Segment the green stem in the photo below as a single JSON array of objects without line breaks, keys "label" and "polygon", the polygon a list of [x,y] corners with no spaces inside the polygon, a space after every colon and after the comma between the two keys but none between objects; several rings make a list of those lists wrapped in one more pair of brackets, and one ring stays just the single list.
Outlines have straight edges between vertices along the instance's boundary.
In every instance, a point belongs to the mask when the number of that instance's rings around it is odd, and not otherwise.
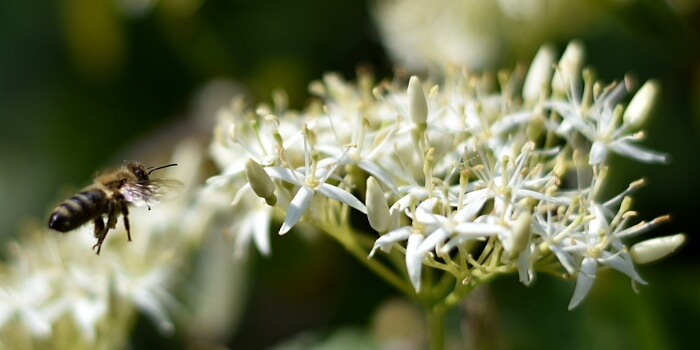
[{"label": "green stem", "polygon": [[368,252],[359,243],[355,238],[359,235],[346,226],[337,226],[333,227],[320,223],[316,225],[327,233],[337,241],[359,261],[376,274],[400,291],[411,298],[416,299],[416,294],[413,288],[394,272],[386,267],[378,259],[368,259]]},{"label": "green stem", "polygon": [[439,297],[446,296],[450,288],[454,288],[455,283],[460,283],[453,274],[447,271],[443,271],[443,272],[439,280],[435,284],[433,288],[433,295]]},{"label": "green stem", "polygon": [[430,349],[435,350],[441,350],[445,348],[444,339],[445,332],[444,325],[444,313],[441,308],[435,307],[428,307],[427,310],[428,311],[427,318],[430,333],[429,338]]},{"label": "green stem", "polygon": [[456,306],[459,302],[468,292],[472,290],[472,288],[464,287],[466,288],[457,289],[453,290],[450,294],[433,307],[438,312],[442,314],[446,313],[447,311]]}]

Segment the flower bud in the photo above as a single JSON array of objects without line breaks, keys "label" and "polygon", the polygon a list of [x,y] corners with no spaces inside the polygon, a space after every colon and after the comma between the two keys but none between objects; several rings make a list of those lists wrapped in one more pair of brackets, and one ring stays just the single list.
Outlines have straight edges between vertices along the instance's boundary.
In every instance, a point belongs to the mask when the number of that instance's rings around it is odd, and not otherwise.
[{"label": "flower bud", "polygon": [[565,95],[570,91],[572,87],[576,87],[577,83],[580,78],[581,71],[583,66],[585,52],[582,44],[577,41],[573,41],[568,45],[559,62],[552,81],[552,87],[555,92]]},{"label": "flower bud", "polygon": [[374,177],[370,176],[367,180],[366,199],[366,204],[368,215],[369,223],[372,228],[378,232],[385,232],[388,228],[390,217],[389,209],[387,201],[379,184]]},{"label": "flower bud", "polygon": [[536,103],[539,99],[541,94],[547,91],[550,82],[552,78],[553,66],[555,58],[555,49],[550,45],[544,45],[539,50],[533,60],[524,82],[523,91],[523,98],[528,103]]},{"label": "flower bud", "polygon": [[624,113],[623,118],[624,123],[628,125],[633,129],[638,129],[643,125],[650,115],[659,94],[659,85],[657,81],[653,80],[649,80],[639,89],[630,102]]},{"label": "flower bud", "polygon": [[634,245],[630,250],[630,255],[635,263],[642,264],[658,260],[677,250],[685,241],[685,236],[682,232],[675,235],[655,238],[640,242]]},{"label": "flower bud", "polygon": [[274,193],[275,189],[275,186],[269,175],[267,174],[262,166],[254,160],[249,158],[245,166],[245,174],[255,194],[264,199],[268,205],[273,206],[277,203],[277,199]]},{"label": "flower bud", "polygon": [[408,93],[408,111],[410,119],[416,124],[421,125],[425,124],[427,120],[428,111],[426,98],[421,86],[419,78],[412,75],[409,81],[407,95]]},{"label": "flower bud", "polygon": [[519,255],[526,247],[530,238],[530,233],[531,213],[528,211],[522,211],[513,224],[512,229],[512,233],[510,241],[508,245],[504,244],[504,247],[510,256],[511,259],[516,259]]}]

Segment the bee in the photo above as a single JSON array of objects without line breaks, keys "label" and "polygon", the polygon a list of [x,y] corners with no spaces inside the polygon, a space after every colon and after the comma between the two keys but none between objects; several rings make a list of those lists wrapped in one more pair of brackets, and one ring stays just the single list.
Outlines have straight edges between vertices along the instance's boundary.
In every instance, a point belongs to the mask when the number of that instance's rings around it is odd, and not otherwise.
[{"label": "bee", "polygon": [[[92,247],[96,254],[100,253],[101,247],[110,229],[116,228],[118,216],[122,215],[128,239],[131,242],[130,225],[128,218],[129,206],[140,207],[146,205],[150,211],[150,205],[159,203],[159,200],[174,193],[182,187],[182,183],[178,180],[168,179],[150,179],[151,173],[157,170],[178,165],[172,164],[156,167],[146,167],[140,162],[126,162],[122,165],[96,174],[93,183],[82,190],[78,193],[62,202],[51,214],[48,223],[49,228],[64,233],[75,229],[91,221],[94,223],[94,235],[98,242]],[[106,216],[107,222],[103,221]]]}]

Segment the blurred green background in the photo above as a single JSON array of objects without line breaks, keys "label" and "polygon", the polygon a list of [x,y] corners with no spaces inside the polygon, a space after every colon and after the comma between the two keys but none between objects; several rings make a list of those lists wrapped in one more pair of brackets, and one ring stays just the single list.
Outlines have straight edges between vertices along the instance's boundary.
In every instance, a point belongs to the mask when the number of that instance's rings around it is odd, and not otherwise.
[{"label": "blurred green background", "polygon": [[[16,238],[25,220],[43,220],[61,198],[88,183],[93,171],[129,159],[166,159],[176,139],[197,134],[206,145],[216,108],[225,105],[235,92],[247,94],[253,102],[269,101],[274,88],[287,90],[291,107],[302,108],[308,99],[307,84],[328,71],[338,71],[351,80],[358,65],[370,65],[379,79],[390,75],[393,67],[370,13],[373,2],[335,0],[267,1],[221,0],[67,0],[47,1],[0,1],[0,241]],[[641,81],[658,78],[664,90],[654,119],[647,127],[647,146],[672,154],[673,162],[666,166],[637,164],[623,159],[616,160],[614,193],[642,174],[650,184],[635,195],[635,206],[644,220],[671,212],[673,221],[650,234],[659,235],[687,232],[689,241],[680,254],[661,263],[640,267],[640,273],[651,283],[635,296],[626,278],[614,272],[600,276],[591,295],[575,312],[565,311],[574,284],[542,278],[531,289],[520,286],[513,275],[490,285],[497,317],[495,334],[502,348],[583,348],[601,347],[661,349],[700,347],[700,340],[694,333],[700,323],[700,265],[695,206],[700,196],[700,145],[698,140],[700,109],[700,12],[695,1],[598,1],[590,1],[597,20],[574,30],[553,29],[526,42],[501,41],[502,53],[491,67],[511,67],[517,62],[528,62],[543,40],[550,40],[562,51],[569,39],[580,38],[587,47],[587,60],[605,82],[620,78],[630,71]],[[250,292],[241,321],[217,342],[237,348],[259,348],[279,343],[307,330],[330,342],[335,330],[369,325],[376,308],[395,294],[327,239],[310,242],[292,236],[273,237],[273,257],[254,260],[245,287]],[[182,329],[171,338],[160,337],[147,320],[139,320],[133,339],[134,348],[179,348],[195,342]]]}]

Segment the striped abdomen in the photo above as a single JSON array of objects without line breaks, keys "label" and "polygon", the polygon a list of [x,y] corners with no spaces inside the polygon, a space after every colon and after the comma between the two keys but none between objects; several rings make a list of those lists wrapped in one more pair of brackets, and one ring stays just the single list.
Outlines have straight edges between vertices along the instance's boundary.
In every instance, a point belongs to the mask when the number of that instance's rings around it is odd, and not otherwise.
[{"label": "striped abdomen", "polygon": [[74,229],[96,218],[101,216],[107,212],[109,201],[105,192],[100,189],[87,189],[71,197],[63,202],[54,210],[49,219],[49,228],[62,232],[66,232]]}]

